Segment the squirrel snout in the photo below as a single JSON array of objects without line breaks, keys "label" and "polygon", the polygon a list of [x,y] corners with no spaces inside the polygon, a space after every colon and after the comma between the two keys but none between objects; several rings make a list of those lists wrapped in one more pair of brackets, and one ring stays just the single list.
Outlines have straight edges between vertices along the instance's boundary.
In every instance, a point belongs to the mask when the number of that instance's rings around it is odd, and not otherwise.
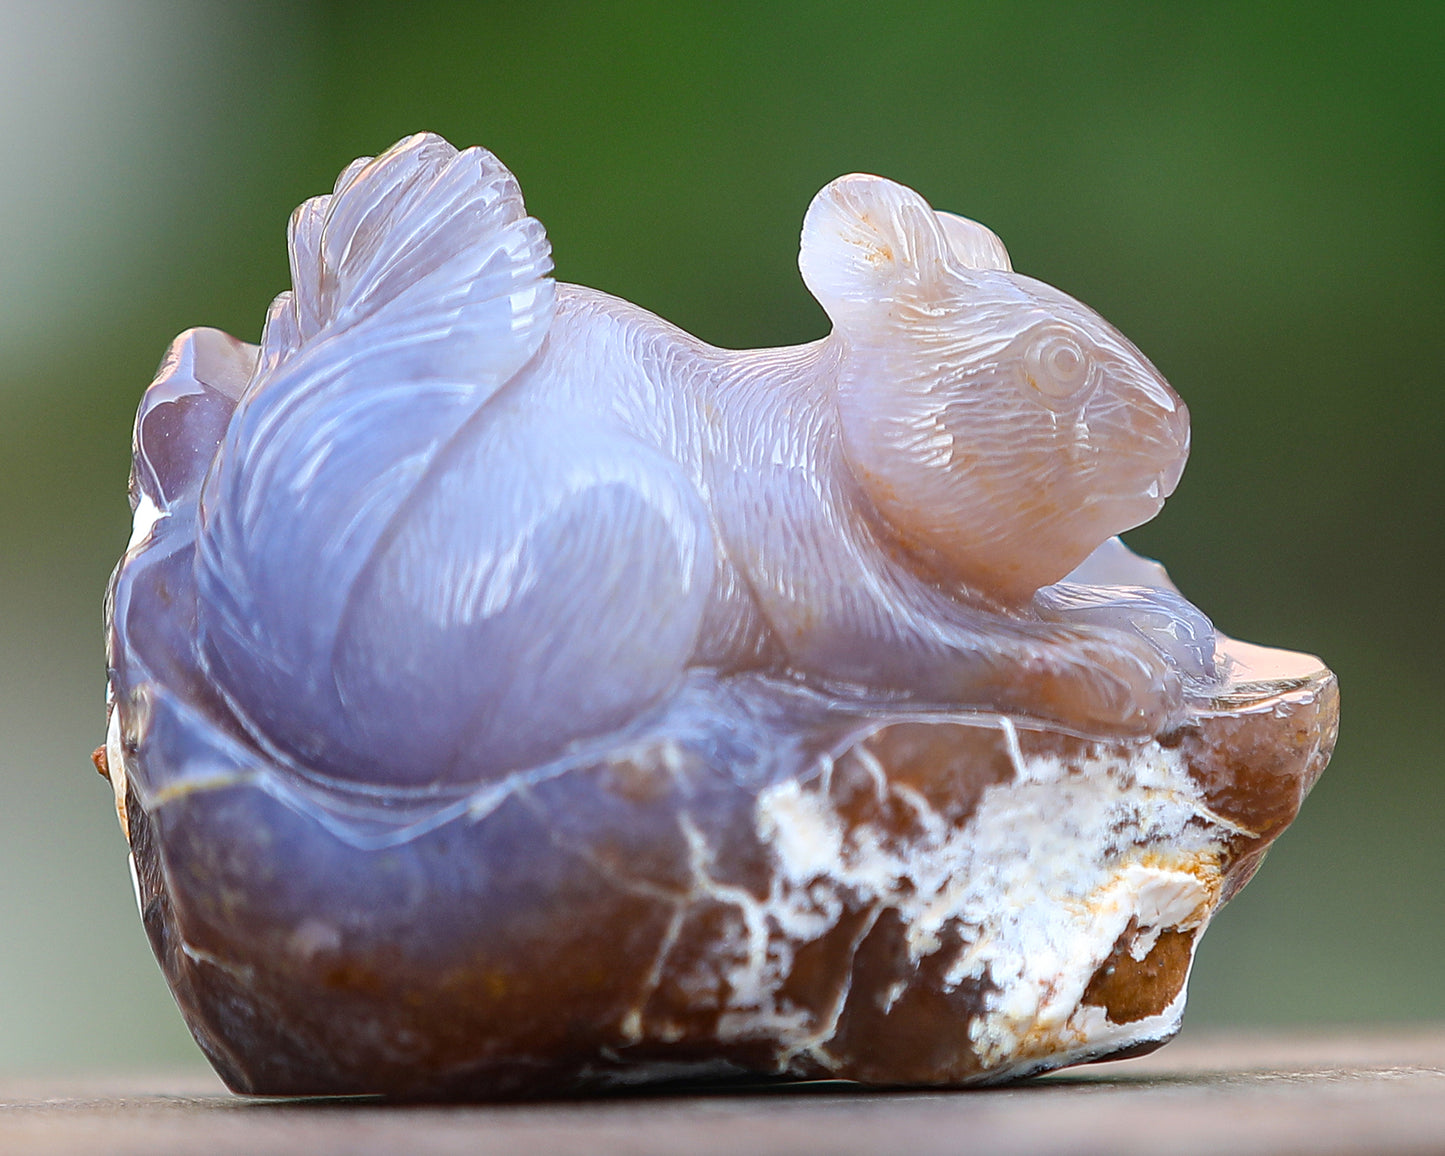
[{"label": "squirrel snout", "polygon": [[1166,498],[1173,493],[1180,480],[1188,458],[1191,437],[1189,412],[1184,403],[1176,399],[1175,410],[1169,415],[1168,426],[1173,436],[1174,453],[1171,460],[1167,462],[1160,476],[1161,498]]},{"label": "squirrel snout", "polygon": [[1158,490],[1147,495],[1160,503],[1173,493],[1179,482],[1187,460],[1190,447],[1190,415],[1187,406],[1162,375],[1141,353],[1121,370],[1121,387],[1112,402],[1123,401],[1130,416],[1116,432],[1119,444],[1134,464],[1130,471],[1142,470]]}]

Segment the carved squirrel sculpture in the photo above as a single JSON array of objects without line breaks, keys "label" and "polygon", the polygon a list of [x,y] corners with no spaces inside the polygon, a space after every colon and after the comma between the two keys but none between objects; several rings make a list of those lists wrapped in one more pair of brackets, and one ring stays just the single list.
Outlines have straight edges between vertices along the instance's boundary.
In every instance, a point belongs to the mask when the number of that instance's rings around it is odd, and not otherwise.
[{"label": "carved squirrel sculpture", "polygon": [[691,667],[767,671],[850,693],[1030,715],[1087,733],[1153,733],[1171,721],[1192,671],[1161,641],[1191,610],[1165,590],[1134,594],[1165,619],[1154,640],[1107,614],[1112,596],[1072,598],[1057,583],[1114,534],[1152,518],[1177,482],[1188,450],[1188,411],[1146,358],[1097,314],[1058,290],[1012,271],[1002,243],[980,224],[933,210],[916,192],[875,176],[843,176],[816,195],[803,224],[800,270],[835,326],[827,339],[793,348],[733,352],[709,346],[639,308],[594,290],[554,282],[545,231],[526,214],[514,177],[490,154],[422,134],[347,168],[333,191],[298,208],[289,233],[293,288],[272,305],[255,365],[202,488],[196,566],[201,655],[228,702],[269,748],[320,774],[366,786],[472,782],[548,758],[663,703]]}]

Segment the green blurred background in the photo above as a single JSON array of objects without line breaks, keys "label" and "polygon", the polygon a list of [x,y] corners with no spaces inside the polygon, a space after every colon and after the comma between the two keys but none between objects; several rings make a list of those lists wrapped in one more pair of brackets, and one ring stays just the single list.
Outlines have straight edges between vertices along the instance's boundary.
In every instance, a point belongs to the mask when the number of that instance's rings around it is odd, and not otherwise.
[{"label": "green blurred background", "polygon": [[1131,534],[1229,634],[1322,654],[1341,675],[1346,717],[1335,762],[1255,883],[1221,915],[1198,956],[1190,1026],[1444,1019],[1440,751],[1445,741],[1440,584],[1445,372],[1445,5],[951,4],[944,5],[174,4],[0,3],[0,784],[0,1071],[200,1065],[141,935],[108,789],[87,763],[103,732],[102,586],[129,533],[125,489],[133,408],[171,336],[200,323],[256,340],[266,303],[287,284],[283,227],[294,204],[329,187],[342,165],[423,127],[493,149],[514,171],[553,241],[559,275],[631,298],[720,345],[808,341],[827,328],[795,272],[797,229],[811,194],[842,171],[882,172],[999,231],[1020,270],[1057,284],[1101,310],[1152,357],[1191,405],[1196,449],[1181,487],[1157,522]]}]

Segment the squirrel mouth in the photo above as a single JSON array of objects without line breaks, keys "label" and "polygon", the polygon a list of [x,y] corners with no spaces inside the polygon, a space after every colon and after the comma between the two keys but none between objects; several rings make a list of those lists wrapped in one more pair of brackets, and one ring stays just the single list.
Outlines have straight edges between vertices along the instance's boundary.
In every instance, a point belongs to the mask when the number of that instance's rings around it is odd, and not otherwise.
[{"label": "squirrel mouth", "polygon": [[1180,480],[1187,461],[1187,440],[1185,451],[1179,453],[1164,469],[1160,471],[1152,485],[1150,496],[1162,501],[1173,493]]}]

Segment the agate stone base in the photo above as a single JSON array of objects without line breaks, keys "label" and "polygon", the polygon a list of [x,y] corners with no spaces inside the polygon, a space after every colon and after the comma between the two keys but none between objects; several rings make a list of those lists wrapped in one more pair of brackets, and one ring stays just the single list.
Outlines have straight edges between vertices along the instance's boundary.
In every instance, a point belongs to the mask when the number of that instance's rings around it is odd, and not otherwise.
[{"label": "agate stone base", "polygon": [[[768,679],[696,677],[672,709],[630,744],[527,772],[460,798],[385,805],[289,784],[247,768],[245,750],[204,740],[190,707],[153,684],[113,715],[108,757],[133,853],[138,900],[153,947],[194,1036],[233,1090],[262,1095],[358,1094],[471,1099],[554,1094],[667,1079],[841,1078],[873,1085],[968,1085],[1000,1082],[1074,1063],[1152,1050],[1178,1031],[1194,949],[1214,912],[1249,879],[1329,758],[1339,705],[1335,678],[1312,658],[1224,642],[1234,678],[1179,729],[1148,741],[1097,741],[998,715],[859,711]],[[755,733],[714,733],[696,719],[752,717]],[[185,756],[164,768],[148,766],[145,751],[159,747]]]}]

